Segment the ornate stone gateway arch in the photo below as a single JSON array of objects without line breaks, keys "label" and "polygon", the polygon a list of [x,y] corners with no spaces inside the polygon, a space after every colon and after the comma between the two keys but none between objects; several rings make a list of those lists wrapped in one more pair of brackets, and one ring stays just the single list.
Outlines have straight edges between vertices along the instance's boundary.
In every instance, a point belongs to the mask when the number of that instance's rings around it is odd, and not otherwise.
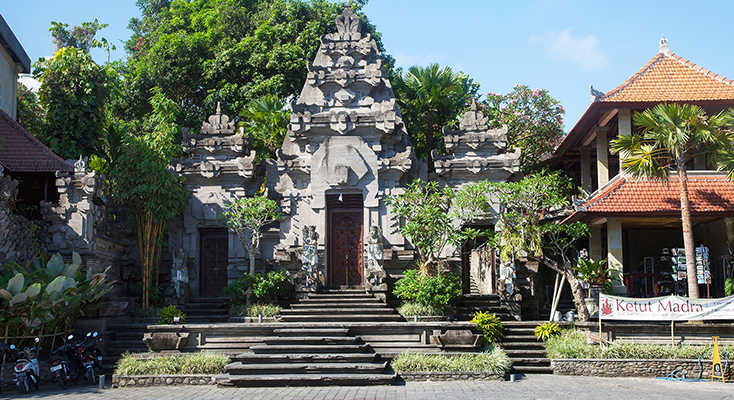
[{"label": "ornate stone gateway arch", "polygon": [[[268,183],[270,188],[282,196],[281,207],[288,218],[281,223],[279,240],[276,245],[275,258],[283,264],[299,265],[304,245],[315,239],[320,269],[314,280],[323,285],[364,285],[382,284],[373,280],[369,281],[364,259],[366,239],[371,227],[380,227],[383,233],[380,240],[391,251],[405,251],[405,241],[398,231],[398,223],[389,212],[386,202],[387,195],[400,193],[402,187],[414,177],[415,158],[376,44],[371,35],[362,33],[360,20],[347,6],[336,20],[337,32],[323,36],[319,50],[313,62],[308,64],[308,77],[299,98],[292,103],[291,123],[277,160],[268,166]],[[312,232],[312,238],[304,238],[302,232]]]}]

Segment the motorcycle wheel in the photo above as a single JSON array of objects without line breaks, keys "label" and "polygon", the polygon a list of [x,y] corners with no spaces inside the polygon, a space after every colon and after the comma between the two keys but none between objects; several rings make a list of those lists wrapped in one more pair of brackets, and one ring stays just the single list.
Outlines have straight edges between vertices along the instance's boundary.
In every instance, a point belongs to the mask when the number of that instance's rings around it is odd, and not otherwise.
[{"label": "motorcycle wheel", "polygon": [[60,375],[58,379],[59,381],[59,385],[61,389],[66,389],[67,385],[67,382],[65,377],[62,373],[62,375]]},{"label": "motorcycle wheel", "polygon": [[20,391],[22,394],[26,394],[30,392],[30,385],[28,377],[25,377],[22,382],[19,382],[20,390]]}]

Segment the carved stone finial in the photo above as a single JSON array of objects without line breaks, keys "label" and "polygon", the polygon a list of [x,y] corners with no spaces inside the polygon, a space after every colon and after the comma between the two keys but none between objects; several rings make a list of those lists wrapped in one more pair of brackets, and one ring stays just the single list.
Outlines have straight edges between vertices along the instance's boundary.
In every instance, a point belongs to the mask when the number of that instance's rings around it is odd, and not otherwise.
[{"label": "carved stone finial", "polygon": [[338,33],[343,39],[349,40],[353,36],[358,39],[361,35],[361,22],[358,16],[353,13],[350,3],[347,3],[344,9],[340,15],[336,17],[336,25]]},{"label": "carved stone finial", "polygon": [[476,111],[477,107],[476,99],[472,98],[471,107],[471,111]]},{"label": "carved stone finial", "polygon": [[221,115],[221,106],[219,100],[217,103],[216,111],[216,115]]},{"label": "carved stone finial", "polygon": [[75,174],[86,174],[87,172],[87,157],[82,158],[80,154],[79,160],[74,163],[74,170]]},{"label": "carved stone finial", "polygon": [[668,41],[665,37],[664,34],[659,42],[659,52],[664,54],[670,52],[669,50]]},{"label": "carved stone finial", "polygon": [[593,85],[590,85],[590,89],[591,99],[592,102],[597,102],[601,100],[605,95],[606,94],[602,92],[593,88]]}]

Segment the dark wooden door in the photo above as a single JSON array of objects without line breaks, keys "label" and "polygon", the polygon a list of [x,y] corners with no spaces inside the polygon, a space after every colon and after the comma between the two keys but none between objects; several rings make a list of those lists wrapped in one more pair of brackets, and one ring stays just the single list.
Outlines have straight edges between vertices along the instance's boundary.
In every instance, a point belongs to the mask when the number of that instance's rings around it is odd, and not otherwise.
[{"label": "dark wooden door", "polygon": [[327,202],[329,221],[329,235],[328,239],[329,249],[329,284],[334,286],[351,285],[363,285],[363,230],[362,223],[363,219],[362,200],[362,194],[343,194],[340,201],[338,195],[327,195]]},{"label": "dark wooden door", "polygon": [[220,297],[224,288],[228,282],[227,270],[228,264],[228,234],[226,228],[217,228],[213,229],[203,229],[200,231],[201,237],[201,280],[200,293],[202,297]]}]

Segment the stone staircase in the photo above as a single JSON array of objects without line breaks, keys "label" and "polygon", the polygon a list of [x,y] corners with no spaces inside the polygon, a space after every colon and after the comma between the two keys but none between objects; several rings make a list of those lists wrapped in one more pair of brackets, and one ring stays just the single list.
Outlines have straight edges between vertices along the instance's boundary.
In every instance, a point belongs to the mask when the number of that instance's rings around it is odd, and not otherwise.
[{"label": "stone staircase", "polygon": [[515,320],[507,309],[502,306],[499,295],[465,294],[464,293],[457,309],[456,317],[460,321],[468,321],[474,318],[475,314],[480,311],[483,311],[496,314],[502,321],[513,321]]},{"label": "stone staircase", "polygon": [[204,323],[227,322],[229,318],[228,307],[229,297],[215,297],[213,298],[194,298],[189,300],[182,309],[183,313],[186,314],[186,323]]},{"label": "stone staircase", "polygon": [[537,340],[534,333],[535,328],[540,324],[539,322],[527,321],[522,322],[514,321],[509,322],[503,322],[504,330],[504,337],[501,343],[506,353],[513,363],[511,373],[522,374],[552,374],[553,370],[547,357],[543,342]]},{"label": "stone staircase", "polygon": [[[313,386],[336,385],[377,385],[392,384],[396,374],[388,370],[388,363],[358,337],[350,334],[350,328],[336,327],[341,323],[387,321],[400,321],[401,316],[372,295],[357,289],[353,290],[329,290],[310,294],[282,312],[283,327],[273,330],[275,336],[263,338],[264,344],[250,347],[251,353],[240,354],[234,358],[234,362],[226,367],[227,374],[217,377],[219,385],[244,387],[257,386]],[[327,327],[314,327],[313,322],[329,323]]]}]

